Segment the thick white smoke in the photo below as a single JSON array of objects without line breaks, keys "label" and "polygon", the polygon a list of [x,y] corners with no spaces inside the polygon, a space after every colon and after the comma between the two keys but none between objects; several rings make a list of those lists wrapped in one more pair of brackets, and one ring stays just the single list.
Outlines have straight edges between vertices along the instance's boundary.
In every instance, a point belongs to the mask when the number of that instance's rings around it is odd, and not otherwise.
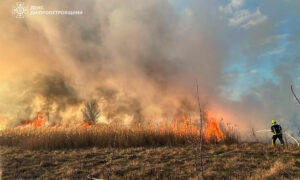
[{"label": "thick white smoke", "polygon": [[[48,15],[32,16],[28,15],[23,19],[17,19],[11,15],[12,2],[4,1],[0,3],[1,60],[0,95],[0,114],[2,126],[13,126],[24,116],[31,118],[49,102],[53,107],[52,117],[54,121],[72,121],[76,119],[80,121],[80,109],[84,101],[95,97],[100,103],[103,120],[109,121],[142,123],[154,116],[171,119],[183,112],[195,111],[195,80],[198,80],[200,91],[201,102],[218,115],[228,121],[235,123],[243,130],[253,127],[265,126],[271,118],[290,120],[299,116],[294,105],[290,106],[291,98],[287,89],[292,76],[285,73],[291,69],[296,71],[295,66],[290,67],[282,66],[275,73],[281,78],[279,86],[268,82],[261,86],[252,88],[237,101],[228,100],[222,91],[224,86],[231,85],[225,72],[225,67],[233,61],[229,61],[228,28],[218,8],[218,3],[214,1],[201,1],[195,2],[187,9],[182,9],[173,1],[148,0],[136,1],[111,0],[63,1],[24,1],[26,5],[41,5],[46,9],[62,10],[82,10],[84,15],[74,16],[52,16]],[[269,29],[264,27],[265,31],[253,31],[249,38],[252,44],[258,43],[252,37],[262,37]],[[286,105],[293,108],[280,108]],[[294,59],[289,63],[297,63]]]}]

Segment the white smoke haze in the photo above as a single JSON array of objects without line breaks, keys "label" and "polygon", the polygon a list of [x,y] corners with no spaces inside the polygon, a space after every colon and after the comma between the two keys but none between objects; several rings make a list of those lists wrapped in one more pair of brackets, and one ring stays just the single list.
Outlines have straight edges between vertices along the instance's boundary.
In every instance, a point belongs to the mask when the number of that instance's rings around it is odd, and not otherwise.
[{"label": "white smoke haze", "polygon": [[[0,41],[1,58],[0,63],[0,106],[1,128],[16,126],[21,118],[33,118],[38,111],[42,111],[47,103],[51,104],[50,118],[53,122],[76,123],[82,122],[80,109],[85,101],[95,97],[99,101],[103,121],[125,123],[142,123],[148,121],[154,116],[163,119],[172,120],[181,113],[189,111],[196,113],[195,90],[195,79],[199,85],[201,102],[219,117],[238,126],[241,131],[264,126],[273,118],[290,120],[299,116],[295,103],[286,113],[286,108],[292,99],[288,91],[289,83],[292,78],[285,74],[286,69],[291,67],[283,67],[276,72],[278,76],[283,78],[278,86],[267,82],[261,87],[253,88],[238,101],[232,101],[222,95],[222,87],[228,85],[224,68],[228,64],[229,48],[226,42],[227,28],[227,22],[222,21],[220,12],[216,1],[205,1],[193,2],[192,8],[179,11],[172,1],[161,1],[157,0],[145,1],[122,0],[98,1],[91,0],[83,1],[38,1],[33,0],[24,2],[28,5],[43,5],[45,9],[61,9],[82,10],[84,15],[76,16],[32,16],[28,15],[23,19],[17,19],[10,14],[12,2],[6,1],[0,2]],[[269,91],[281,87],[280,91]],[[280,101],[272,97],[281,97]]]}]

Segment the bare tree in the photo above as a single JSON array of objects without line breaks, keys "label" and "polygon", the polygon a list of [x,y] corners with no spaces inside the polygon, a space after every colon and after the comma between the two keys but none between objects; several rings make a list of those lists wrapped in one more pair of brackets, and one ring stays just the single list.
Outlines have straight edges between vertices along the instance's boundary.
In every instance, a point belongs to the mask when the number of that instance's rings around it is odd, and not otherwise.
[{"label": "bare tree", "polygon": [[44,105],[43,110],[45,111],[45,115],[47,116],[48,123],[50,123],[50,113],[53,109],[52,104],[53,104],[51,100],[50,100],[47,96],[46,101]]},{"label": "bare tree", "polygon": [[[198,82],[196,82],[197,88],[197,99],[199,111],[200,123],[200,143],[199,147],[200,151],[200,160],[201,176],[202,180],[204,179],[204,169],[202,149],[203,143],[203,131],[202,133],[203,125],[204,113],[202,108],[201,108],[199,95]],[[200,179],[199,177],[198,175],[198,179]]]},{"label": "bare tree", "polygon": [[291,91],[295,98],[298,102],[300,105],[300,101],[294,91],[293,86],[292,84],[291,87]]},{"label": "bare tree", "polygon": [[93,100],[90,100],[85,103],[85,107],[81,110],[83,115],[84,122],[94,121],[95,122],[100,116],[100,112],[98,104],[96,100],[95,99],[91,99]]}]

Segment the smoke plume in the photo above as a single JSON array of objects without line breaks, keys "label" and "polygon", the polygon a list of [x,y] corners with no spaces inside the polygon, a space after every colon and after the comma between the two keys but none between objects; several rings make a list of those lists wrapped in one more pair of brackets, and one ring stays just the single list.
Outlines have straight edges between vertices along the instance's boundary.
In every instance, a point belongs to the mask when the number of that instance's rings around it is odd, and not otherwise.
[{"label": "smoke plume", "polygon": [[[82,120],[80,109],[85,101],[96,98],[101,108],[101,120],[105,122],[128,123],[141,124],[153,118],[171,120],[179,114],[187,112],[196,113],[197,109],[195,94],[196,80],[199,87],[201,103],[229,122],[236,123],[242,130],[256,123],[248,119],[269,119],[266,103],[274,103],[269,96],[279,96],[274,92],[269,92],[269,88],[277,88],[271,83],[266,83],[263,87],[254,88],[243,96],[240,101],[232,101],[227,99],[222,95],[223,87],[228,83],[224,68],[228,63],[229,50],[226,44],[227,27],[221,16],[215,1],[205,1],[193,2],[189,9],[181,9],[175,5],[174,1],[165,1],[155,0],[147,1],[99,0],[75,1],[71,0],[61,1],[57,0],[40,2],[29,0],[24,2],[27,6],[36,5],[42,5],[45,9],[56,10],[81,10],[84,14],[76,16],[26,15],[25,19],[17,19],[11,15],[12,1],[0,1],[0,42],[1,57],[0,64],[0,113],[2,128],[15,126],[23,118],[33,118],[38,111],[49,111],[51,121],[72,122]],[[280,77],[287,78],[283,67],[275,71]],[[277,108],[278,117],[282,115]],[[262,101],[261,97],[268,98]],[[261,120],[256,120],[262,125]]]}]

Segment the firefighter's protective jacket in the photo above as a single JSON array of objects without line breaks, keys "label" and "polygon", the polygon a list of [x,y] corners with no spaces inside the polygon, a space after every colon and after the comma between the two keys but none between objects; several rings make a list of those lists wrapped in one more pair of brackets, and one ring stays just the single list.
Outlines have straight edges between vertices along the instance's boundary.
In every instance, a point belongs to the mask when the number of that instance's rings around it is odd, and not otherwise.
[{"label": "firefighter's protective jacket", "polygon": [[272,131],[274,135],[278,135],[282,134],[282,129],[280,125],[276,124],[275,124],[271,126],[271,131]]}]

